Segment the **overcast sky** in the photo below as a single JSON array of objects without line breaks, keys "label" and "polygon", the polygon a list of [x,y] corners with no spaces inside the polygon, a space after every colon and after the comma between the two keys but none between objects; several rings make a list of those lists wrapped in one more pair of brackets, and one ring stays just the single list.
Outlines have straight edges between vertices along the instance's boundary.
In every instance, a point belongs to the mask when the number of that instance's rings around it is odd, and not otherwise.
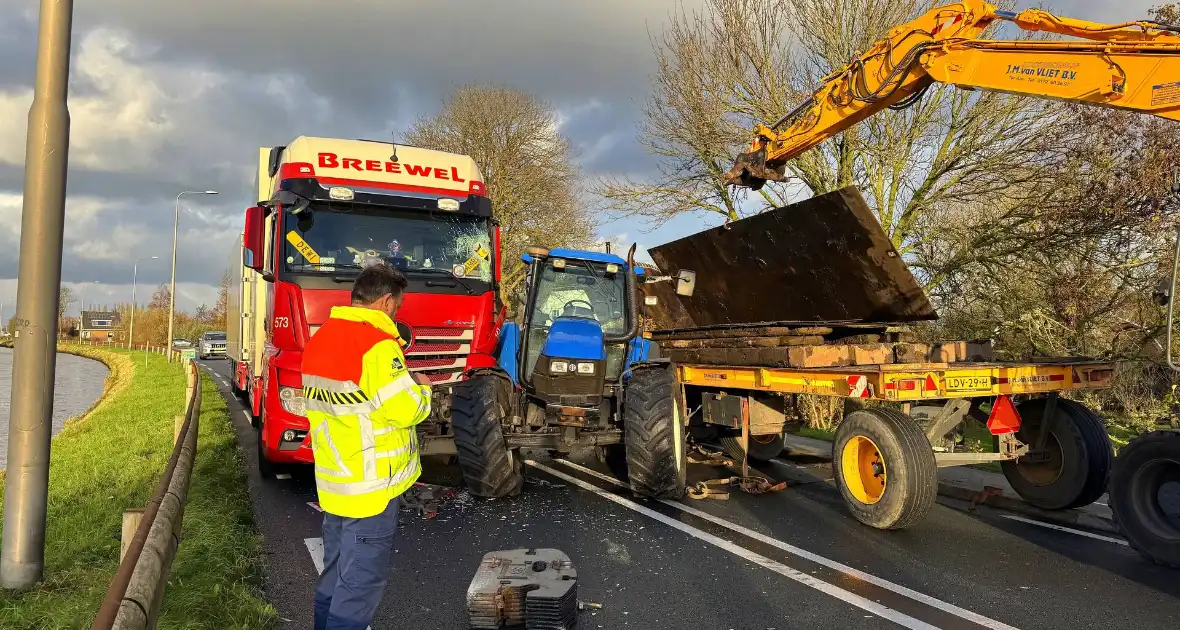
[{"label": "overcast sky", "polygon": [[[215,189],[220,196],[183,198],[178,259],[178,308],[216,301],[216,282],[228,265],[243,209],[254,201],[252,187],[257,147],[284,144],[299,135],[382,138],[435,110],[450,89],[467,82],[497,82],[532,92],[558,106],[587,174],[652,172],[655,162],[634,143],[638,114],[648,96],[653,60],[648,32],[659,32],[675,8],[696,9],[704,0],[210,0],[179,2],[155,0],[106,0],[76,3],[69,106],[72,120],[63,283],[82,291],[87,303],[131,300],[133,260],[140,256],[137,298],[146,302],[156,284],[169,280],[173,203],[179,191]],[[34,71],[38,1],[0,0],[0,269],[0,315],[11,317],[15,301],[26,124]],[[602,219],[600,235],[652,246],[714,226],[715,219],[682,217],[651,233],[635,221]],[[1072,17],[1111,21],[1144,17],[1151,0],[1055,0],[1050,7]]]}]

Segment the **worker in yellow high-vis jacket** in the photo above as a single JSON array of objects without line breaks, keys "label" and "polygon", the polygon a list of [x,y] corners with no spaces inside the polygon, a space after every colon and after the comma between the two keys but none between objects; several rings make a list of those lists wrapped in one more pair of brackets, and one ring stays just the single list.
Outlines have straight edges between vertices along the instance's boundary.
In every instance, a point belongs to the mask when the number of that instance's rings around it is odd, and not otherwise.
[{"label": "worker in yellow high-vis jacket", "polygon": [[316,588],[315,630],[366,630],[380,602],[391,570],[393,542],[398,522],[399,497],[421,474],[415,426],[430,415],[431,391],[426,377],[408,372],[400,338],[393,320],[408,281],[400,272],[382,263],[363,269],[352,286],[351,306],[333,308],[329,319],[309,340],[302,359],[303,384],[311,435],[319,503],[323,510],[324,568]]}]

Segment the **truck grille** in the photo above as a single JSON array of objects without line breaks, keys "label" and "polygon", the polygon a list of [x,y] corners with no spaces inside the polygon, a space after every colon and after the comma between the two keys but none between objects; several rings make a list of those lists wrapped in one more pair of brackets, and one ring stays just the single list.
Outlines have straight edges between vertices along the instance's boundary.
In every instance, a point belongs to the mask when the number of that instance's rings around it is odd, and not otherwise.
[{"label": "truck grille", "polygon": [[473,338],[473,330],[469,328],[422,327],[413,329],[413,341],[405,353],[409,371],[425,373],[432,385],[449,384],[459,380],[466,363],[466,357],[471,351],[471,342]]}]

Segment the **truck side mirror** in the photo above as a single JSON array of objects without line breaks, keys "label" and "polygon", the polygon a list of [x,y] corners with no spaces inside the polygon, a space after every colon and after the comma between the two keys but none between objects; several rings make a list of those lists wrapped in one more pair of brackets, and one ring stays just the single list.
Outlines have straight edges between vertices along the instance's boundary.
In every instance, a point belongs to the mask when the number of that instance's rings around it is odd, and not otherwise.
[{"label": "truck side mirror", "polygon": [[243,265],[255,271],[261,271],[264,266],[264,242],[265,210],[259,206],[246,209],[245,228],[243,235]]},{"label": "truck side mirror", "polygon": [[691,296],[695,289],[696,276],[695,271],[687,270],[680,270],[675,277],[677,284],[675,291],[677,295],[684,296]]}]

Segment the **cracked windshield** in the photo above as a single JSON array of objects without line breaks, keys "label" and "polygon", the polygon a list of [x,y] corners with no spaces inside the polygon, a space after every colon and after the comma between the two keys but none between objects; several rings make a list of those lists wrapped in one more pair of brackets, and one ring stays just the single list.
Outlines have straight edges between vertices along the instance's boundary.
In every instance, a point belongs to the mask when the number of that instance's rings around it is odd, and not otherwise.
[{"label": "cracked windshield", "polygon": [[286,215],[284,254],[287,270],[293,272],[330,272],[358,267],[368,258],[380,259],[402,270],[442,269],[460,278],[492,282],[491,246],[489,232],[485,219],[452,215],[391,212],[387,210],[376,213],[364,211],[338,212],[319,209],[306,218]]}]

